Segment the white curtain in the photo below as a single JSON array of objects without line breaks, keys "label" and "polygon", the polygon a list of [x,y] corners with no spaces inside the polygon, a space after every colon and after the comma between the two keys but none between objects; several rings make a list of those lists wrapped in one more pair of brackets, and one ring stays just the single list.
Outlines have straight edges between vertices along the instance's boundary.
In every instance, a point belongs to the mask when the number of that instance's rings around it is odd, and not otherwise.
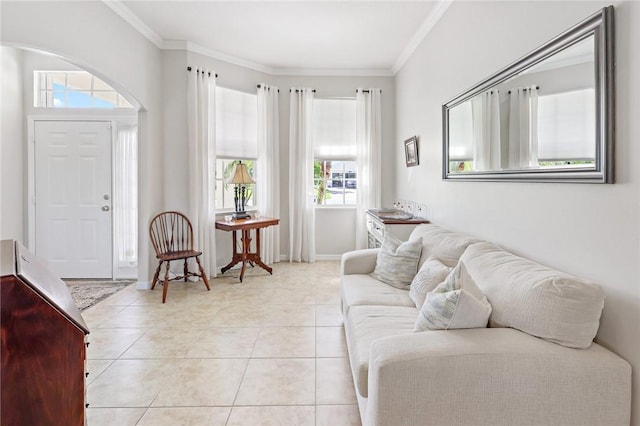
[{"label": "white curtain", "polygon": [[356,139],[357,189],[356,236],[355,249],[361,249],[368,247],[366,223],[366,213],[368,209],[381,207],[381,151],[382,147],[381,136],[381,89],[372,88],[367,90],[358,89],[356,95]]},{"label": "white curtain", "polygon": [[499,91],[494,90],[489,92],[481,93],[472,99],[473,144],[473,169],[478,171],[493,170],[497,170],[501,169],[500,116]]},{"label": "white curtain", "polygon": [[510,94],[509,127],[509,168],[538,167],[538,123],[538,90],[536,86],[511,89]]},{"label": "white curtain", "polygon": [[313,90],[308,88],[300,89],[293,88],[290,92],[289,181],[289,262],[315,262],[315,234],[314,187],[313,176],[314,166],[312,132]]},{"label": "white curtain", "polygon": [[[257,92],[257,129],[258,153],[259,163],[256,169],[256,181],[259,192],[257,199],[257,207],[262,216],[280,218],[280,177],[279,154],[279,124],[278,101],[278,87],[261,84]],[[279,225],[262,229],[260,250],[262,260],[268,264],[280,261],[280,240]]]},{"label": "white curtain", "polygon": [[137,124],[119,124],[117,130],[117,138],[114,150],[115,163],[114,168],[114,197],[113,201],[115,242],[116,246],[116,268],[131,268],[137,266],[138,215],[137,202],[138,187],[137,182]]},{"label": "white curtain", "polygon": [[215,135],[215,72],[201,69],[195,69],[188,73],[188,144],[189,188],[185,188],[189,193],[189,210],[187,214],[194,228],[195,249],[203,252],[201,258],[205,272],[210,276],[216,275],[215,218]]}]

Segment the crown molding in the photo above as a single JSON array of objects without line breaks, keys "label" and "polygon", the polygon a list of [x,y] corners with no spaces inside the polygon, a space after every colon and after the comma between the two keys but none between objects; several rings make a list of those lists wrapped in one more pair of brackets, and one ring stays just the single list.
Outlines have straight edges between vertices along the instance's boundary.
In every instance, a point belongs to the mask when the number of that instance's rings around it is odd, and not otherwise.
[{"label": "crown molding", "polygon": [[165,50],[185,50],[215,59],[247,68],[264,73],[274,75],[274,69],[268,66],[251,61],[235,56],[224,53],[213,49],[209,49],[195,43],[187,41],[165,41],[162,48]]},{"label": "crown molding", "polygon": [[386,68],[372,69],[339,69],[319,68],[315,69],[311,68],[274,68],[272,74],[276,76],[346,76],[369,77],[393,77],[393,73],[391,69]]},{"label": "crown molding", "polygon": [[422,42],[444,14],[453,1],[454,0],[438,0],[438,2],[432,11],[409,42],[396,61],[392,69],[393,75],[397,74],[397,73]]},{"label": "crown molding", "polygon": [[353,76],[394,77],[415,50],[425,38],[445,12],[453,0],[438,0],[437,4],[397,59],[392,68],[356,69],[295,68],[277,67],[272,67],[205,47],[189,41],[165,40],[147,25],[133,12],[119,0],[102,0],[104,4],[125,20],[129,25],[162,50],[185,50],[236,65],[275,76]]},{"label": "crown molding", "polygon": [[119,0],[102,0],[104,4],[125,20],[129,25],[140,33],[146,38],[159,48],[162,49],[164,41],[160,35],[158,34],[148,26],[136,15]]},{"label": "crown molding", "polygon": [[388,77],[393,76],[392,69],[355,69],[295,68],[271,67],[247,60],[215,50],[206,48],[198,44],[188,41],[168,40],[163,43],[162,48],[165,50],[184,50],[254,70],[274,76],[373,76]]}]

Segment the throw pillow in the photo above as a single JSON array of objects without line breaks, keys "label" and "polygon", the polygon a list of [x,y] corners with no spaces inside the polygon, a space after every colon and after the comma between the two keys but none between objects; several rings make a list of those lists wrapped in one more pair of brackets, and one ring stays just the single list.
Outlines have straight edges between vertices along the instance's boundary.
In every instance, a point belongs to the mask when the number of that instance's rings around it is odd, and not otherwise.
[{"label": "throw pillow", "polygon": [[422,238],[416,240],[403,242],[388,234],[384,238],[383,243],[378,254],[375,269],[371,276],[385,283],[397,288],[404,289],[408,289],[417,271],[417,267],[420,257],[422,249]]},{"label": "throw pillow", "polygon": [[413,331],[440,330],[468,328],[485,328],[492,310],[491,306],[481,291],[466,272],[464,264],[458,263],[445,280],[432,291],[426,295],[426,299],[420,310]]},{"label": "throw pillow", "polygon": [[427,294],[433,290],[442,282],[446,279],[452,268],[447,266],[435,257],[429,257],[423,264],[414,278],[411,283],[409,296],[419,310],[424,303]]}]

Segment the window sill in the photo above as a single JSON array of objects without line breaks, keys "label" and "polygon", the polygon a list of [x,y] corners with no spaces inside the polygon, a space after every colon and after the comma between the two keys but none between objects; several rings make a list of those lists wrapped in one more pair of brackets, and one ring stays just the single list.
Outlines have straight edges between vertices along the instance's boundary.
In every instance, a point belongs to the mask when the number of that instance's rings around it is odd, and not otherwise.
[{"label": "window sill", "polygon": [[[235,213],[235,209],[231,208],[233,209],[217,209],[215,213],[216,217],[222,217],[222,216]],[[250,208],[246,208],[245,212],[249,213],[253,213],[259,210],[258,209],[257,207],[252,207]]]}]

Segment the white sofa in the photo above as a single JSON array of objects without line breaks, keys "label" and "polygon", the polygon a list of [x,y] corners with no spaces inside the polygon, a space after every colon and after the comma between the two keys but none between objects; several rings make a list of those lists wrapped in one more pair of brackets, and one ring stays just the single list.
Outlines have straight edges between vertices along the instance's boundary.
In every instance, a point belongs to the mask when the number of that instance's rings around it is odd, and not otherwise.
[{"label": "white sofa", "polygon": [[494,245],[428,224],[416,227],[409,240],[424,239],[419,267],[430,256],[453,268],[459,261],[493,306],[488,328],[412,332],[419,310],[409,297],[408,292],[380,282],[369,275],[375,267],[378,249],[357,250],[343,255],[341,273],[342,308],[350,362],[363,424],[384,426],[415,425],[629,425],[631,398],[631,367],[625,360],[592,341],[597,331],[605,296],[597,285],[545,267],[507,252]]}]

